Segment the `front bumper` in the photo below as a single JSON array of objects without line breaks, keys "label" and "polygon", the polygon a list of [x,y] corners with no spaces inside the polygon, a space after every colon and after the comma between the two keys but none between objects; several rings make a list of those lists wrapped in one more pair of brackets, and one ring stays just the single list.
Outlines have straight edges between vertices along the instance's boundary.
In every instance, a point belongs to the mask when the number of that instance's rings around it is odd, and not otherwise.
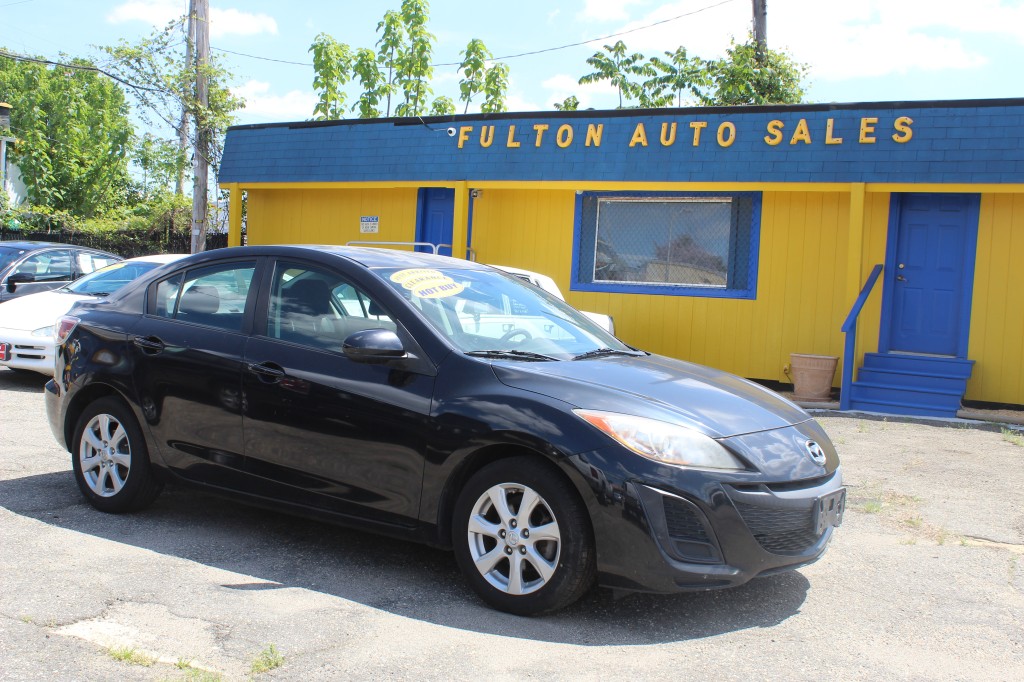
[{"label": "front bumper", "polygon": [[31,331],[0,328],[0,343],[8,343],[7,359],[0,359],[0,367],[7,367],[18,369],[31,370],[52,376],[54,371],[54,339],[50,337],[43,337],[33,336]]},{"label": "front bumper", "polygon": [[[635,475],[619,482],[605,473],[623,468],[614,464],[622,459],[610,450],[579,455],[590,471],[601,471],[603,491],[590,506],[598,552],[599,581],[607,587],[654,592],[674,592],[722,588],[740,585],[758,576],[789,570],[815,562],[824,554],[833,535],[836,517],[823,517],[818,500],[837,502],[843,497],[842,474],[834,449],[819,428],[812,435],[829,453],[829,463],[811,469],[798,460],[791,478],[784,475],[781,464],[770,473],[697,471],[633,460],[629,467]],[[794,440],[794,432],[802,439],[807,428],[797,426],[753,435],[735,446],[738,453],[747,445],[762,449]]]}]

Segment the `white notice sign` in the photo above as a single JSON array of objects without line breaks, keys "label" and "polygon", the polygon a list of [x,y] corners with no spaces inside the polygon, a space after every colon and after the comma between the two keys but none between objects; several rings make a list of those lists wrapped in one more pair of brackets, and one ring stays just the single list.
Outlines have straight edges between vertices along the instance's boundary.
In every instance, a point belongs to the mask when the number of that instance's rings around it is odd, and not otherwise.
[{"label": "white notice sign", "polygon": [[377,234],[379,231],[379,216],[360,216],[360,233],[365,234]]}]

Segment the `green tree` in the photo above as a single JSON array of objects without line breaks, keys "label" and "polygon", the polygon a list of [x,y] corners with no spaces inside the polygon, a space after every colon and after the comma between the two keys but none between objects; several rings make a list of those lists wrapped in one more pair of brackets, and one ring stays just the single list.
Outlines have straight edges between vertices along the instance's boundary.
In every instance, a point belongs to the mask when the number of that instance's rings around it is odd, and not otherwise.
[{"label": "green tree", "polygon": [[443,116],[455,114],[456,109],[454,101],[450,97],[444,96],[440,96],[434,100],[431,106],[430,113],[433,116]]},{"label": "green tree", "polygon": [[468,112],[469,105],[474,95],[479,94],[484,88],[484,81],[487,71],[486,61],[493,56],[481,40],[474,38],[468,44],[465,50],[460,53],[463,58],[458,70],[463,73],[463,77],[460,81],[460,101],[465,102],[464,113]]},{"label": "green tree", "polygon": [[428,31],[426,27],[429,17],[429,3],[425,0],[403,0],[401,7],[401,16],[408,42],[404,46],[397,59],[398,68],[397,80],[403,92],[404,100],[395,111],[398,116],[419,116],[425,108],[425,101],[433,93],[429,83],[433,75],[432,59],[434,35]]},{"label": "green tree", "polygon": [[399,62],[399,57],[402,53],[405,40],[405,28],[401,15],[390,9],[385,14],[382,20],[377,26],[377,31],[381,33],[381,37],[376,44],[378,48],[378,60],[387,71],[387,77],[379,88],[380,97],[386,100],[386,106],[385,115],[391,117],[391,98],[397,91],[397,73]]},{"label": "green tree", "polygon": [[706,103],[715,105],[766,104],[792,104],[801,102],[804,94],[803,80],[809,70],[806,65],[797,62],[784,52],[767,49],[759,59],[756,42],[749,36],[747,42],[738,45],[733,41],[724,58],[709,63],[708,70],[713,90]]},{"label": "green tree", "polygon": [[657,74],[647,83],[651,98],[651,106],[661,107],[671,105],[682,106],[684,93],[691,95],[699,102],[704,102],[705,90],[711,85],[711,76],[706,62],[696,57],[689,57],[685,48],[680,46],[673,52],[664,52],[668,60],[664,60],[659,57],[652,57],[649,62]]},{"label": "green tree", "polygon": [[344,88],[351,78],[354,60],[351,48],[346,43],[340,43],[326,33],[319,33],[309,50],[313,55],[314,74],[313,87],[319,92],[320,98],[314,109],[313,118],[317,120],[334,120],[344,118],[346,95]]},{"label": "green tree", "polygon": [[654,73],[641,53],[628,54],[626,45],[621,40],[612,45],[604,45],[605,53],[597,52],[585,61],[596,70],[579,78],[579,85],[607,81],[618,90],[619,108],[623,108],[625,102],[632,98],[645,96],[644,88],[632,78],[638,76],[650,76]]},{"label": "green tree", "polygon": [[506,99],[508,87],[509,67],[503,63],[496,63],[487,70],[484,81],[484,91],[485,99],[481,106],[481,112],[486,113],[499,113],[507,111]]},{"label": "green tree", "polygon": [[356,51],[353,63],[353,72],[359,79],[362,90],[359,100],[353,107],[353,111],[359,111],[359,118],[378,118],[381,114],[380,104],[382,98],[386,93],[386,84],[384,75],[381,70],[377,55],[374,51],[368,48],[360,48]]},{"label": "green tree", "polygon": [[565,111],[577,111],[580,103],[578,98],[574,95],[566,98],[560,103],[555,103],[554,106],[556,110]]},{"label": "green tree", "polygon": [[126,203],[131,182],[128,170],[128,153],[133,131],[124,92],[115,82],[95,71],[87,60],[62,58],[69,66],[47,66],[0,56],[0,100],[12,104],[11,130],[18,141],[9,148],[13,162],[18,165],[32,204],[82,217],[97,216]]},{"label": "green tree", "polygon": [[209,148],[199,149],[216,169],[222,149],[224,131],[235,121],[234,112],[244,107],[244,100],[232,94],[228,84],[232,76],[213,55],[202,71],[208,81],[208,103],[204,106],[197,100],[195,88],[197,69],[192,61],[186,17],[180,17],[135,43],[122,40],[117,45],[100,47],[112,59],[105,68],[133,86],[128,91],[139,106],[134,111],[149,126],[170,126],[179,134],[177,193],[182,193],[190,143],[195,150],[195,134],[191,131],[206,128],[213,131]]},{"label": "green tree", "polygon": [[132,160],[143,174],[141,188],[143,197],[147,199],[168,193],[179,172],[179,166],[185,163],[175,141],[165,140],[147,132],[143,137],[136,140],[132,148]]}]

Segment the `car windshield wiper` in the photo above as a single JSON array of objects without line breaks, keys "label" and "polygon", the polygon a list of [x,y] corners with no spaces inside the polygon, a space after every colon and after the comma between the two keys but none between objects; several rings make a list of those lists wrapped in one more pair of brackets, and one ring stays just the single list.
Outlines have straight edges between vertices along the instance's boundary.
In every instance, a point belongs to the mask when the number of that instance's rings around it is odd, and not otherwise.
[{"label": "car windshield wiper", "polygon": [[513,359],[536,361],[557,361],[559,358],[543,354],[526,351],[511,349],[491,349],[489,350],[480,350],[466,351],[466,355],[474,357],[500,358]]},{"label": "car windshield wiper", "polygon": [[624,355],[636,357],[646,355],[645,351],[607,348],[600,348],[582,353],[573,357],[572,360],[579,360],[608,355]]}]

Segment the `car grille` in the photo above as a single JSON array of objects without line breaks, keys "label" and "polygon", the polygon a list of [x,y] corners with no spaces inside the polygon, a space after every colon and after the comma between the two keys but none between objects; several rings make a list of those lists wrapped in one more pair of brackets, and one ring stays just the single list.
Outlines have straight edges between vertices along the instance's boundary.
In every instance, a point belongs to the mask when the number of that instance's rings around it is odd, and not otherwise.
[{"label": "car grille", "polygon": [[802,509],[774,509],[733,501],[734,505],[759,544],[767,551],[777,554],[795,554],[803,552],[815,544],[820,538],[815,529],[813,514],[813,507]]}]

